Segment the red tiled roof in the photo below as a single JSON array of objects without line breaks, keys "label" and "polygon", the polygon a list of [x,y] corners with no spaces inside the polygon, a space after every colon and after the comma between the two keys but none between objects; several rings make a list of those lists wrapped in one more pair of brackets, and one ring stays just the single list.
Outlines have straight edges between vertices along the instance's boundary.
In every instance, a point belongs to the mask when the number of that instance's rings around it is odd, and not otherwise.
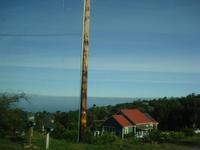
[{"label": "red tiled roof", "polygon": [[130,126],[134,126],[122,115],[113,115],[112,117],[123,127]]},{"label": "red tiled roof", "polygon": [[146,123],[153,122],[152,120],[148,118],[145,114],[141,112],[137,109],[122,109],[121,111],[129,120],[135,124]]}]

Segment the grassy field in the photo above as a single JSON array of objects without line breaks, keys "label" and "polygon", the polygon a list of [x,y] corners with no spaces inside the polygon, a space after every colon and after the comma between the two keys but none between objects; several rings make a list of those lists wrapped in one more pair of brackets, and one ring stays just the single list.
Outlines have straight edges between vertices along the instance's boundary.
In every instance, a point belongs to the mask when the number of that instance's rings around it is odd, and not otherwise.
[{"label": "grassy field", "polygon": [[[138,150],[200,150],[200,136],[194,136],[192,137],[188,137],[184,139],[180,140],[180,142],[178,143],[162,143],[156,144],[144,143],[128,140],[118,140],[110,144],[81,144],[73,142],[68,142],[64,140],[62,140],[50,139],[50,150],[101,150],[133,150],[131,149]],[[20,150],[25,149],[22,144],[14,142],[8,139],[0,139],[0,150]],[[35,133],[32,141],[33,145],[33,147],[28,149],[33,150],[44,150],[45,148],[45,136],[41,134],[37,133]]]}]

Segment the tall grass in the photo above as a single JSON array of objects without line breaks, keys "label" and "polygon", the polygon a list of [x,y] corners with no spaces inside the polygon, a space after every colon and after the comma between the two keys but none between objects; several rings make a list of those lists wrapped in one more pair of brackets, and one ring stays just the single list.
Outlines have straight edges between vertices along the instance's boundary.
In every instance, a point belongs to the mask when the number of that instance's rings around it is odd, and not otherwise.
[{"label": "tall grass", "polygon": [[[198,147],[200,143],[200,135],[195,135],[195,136],[183,138],[182,141],[187,142],[193,143],[193,146],[192,144],[186,145],[187,144],[168,143],[161,143],[157,144],[145,143],[143,141],[135,139],[136,138],[130,138],[122,140],[118,138],[114,138],[111,140],[106,141],[106,139],[100,139],[103,141],[99,142],[96,142],[88,144],[86,143],[80,143],[72,142],[64,140],[59,140],[51,138],[50,139],[50,143],[49,150],[100,150],[127,150],[131,149],[138,150],[191,150],[200,148],[200,147]],[[28,150],[44,150],[45,148],[45,135],[35,132],[32,141],[34,148]],[[24,149],[22,145],[12,142],[8,139],[0,139],[0,150],[22,150]],[[108,136],[105,137],[108,138]]]}]

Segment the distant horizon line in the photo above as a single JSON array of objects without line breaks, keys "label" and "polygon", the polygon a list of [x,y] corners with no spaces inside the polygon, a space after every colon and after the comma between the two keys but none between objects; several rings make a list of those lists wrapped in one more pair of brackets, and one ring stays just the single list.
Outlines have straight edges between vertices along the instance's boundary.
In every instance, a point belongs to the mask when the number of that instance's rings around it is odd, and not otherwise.
[{"label": "distant horizon line", "polygon": [[[185,97],[193,93],[189,93],[189,94],[177,96],[148,96],[150,97],[146,96],[140,96],[142,97],[138,96],[132,97],[120,96],[116,97],[118,96],[88,96],[88,98],[112,98],[110,99],[114,98],[118,98],[122,99],[120,98],[131,99],[155,99],[167,97],[167,98],[174,97]],[[80,98],[80,96],[75,96],[59,95],[54,95],[38,94],[29,94],[31,93],[25,95],[32,96],[51,97],[67,97],[76,98]],[[197,94],[196,92],[195,94]]]},{"label": "distant horizon line", "polygon": [[[105,71],[122,72],[143,72],[160,73],[177,73],[194,74],[199,74],[200,72],[200,71],[182,70],[177,71],[175,70],[167,70],[151,69],[119,69],[103,68],[96,68],[90,67],[89,70],[92,71]],[[6,68],[6,67],[10,68],[9,67],[13,68],[12,67],[20,68],[39,69],[56,69],[77,71],[80,71],[80,68],[79,67],[75,68],[71,67],[73,68],[67,67],[61,67],[45,66],[39,66],[23,65],[13,65],[15,64],[9,65],[7,65],[3,64],[5,65],[0,65],[0,67]]]},{"label": "distant horizon line", "polygon": [[[166,96],[88,96],[88,98],[106,98],[115,99],[113,98],[119,99],[123,99],[121,98],[128,99],[144,99],[142,100],[149,99],[147,100],[152,99],[157,99],[166,97],[168,98],[172,98],[185,97],[191,94],[199,95],[198,94],[200,93],[196,92],[190,92],[190,93],[182,95],[174,96],[171,95],[169,96],[164,95]],[[1,94],[12,94],[10,95],[20,94],[22,93],[26,95],[27,97],[32,96],[48,97],[61,97],[76,98],[80,98],[80,96],[76,95],[54,95],[40,94],[32,93],[28,93],[21,91],[3,91],[1,92],[0,93]]]}]

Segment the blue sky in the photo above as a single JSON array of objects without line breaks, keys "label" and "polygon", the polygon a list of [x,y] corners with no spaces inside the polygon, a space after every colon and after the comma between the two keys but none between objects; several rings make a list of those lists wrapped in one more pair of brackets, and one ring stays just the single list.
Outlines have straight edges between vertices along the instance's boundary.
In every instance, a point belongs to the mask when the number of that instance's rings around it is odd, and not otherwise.
[{"label": "blue sky", "polygon": [[[91,24],[88,92],[89,96],[114,97],[148,97],[171,96],[183,96],[193,92],[200,93],[200,71],[199,67],[200,63],[200,27],[200,0],[155,0],[151,1],[147,0],[91,0]],[[33,94],[64,96],[79,96],[80,92],[80,65],[83,0],[0,0],[0,91],[15,92],[22,91]],[[18,36],[20,35],[31,35],[33,34],[65,34],[65,36]],[[7,36],[10,34],[17,36]]]}]

